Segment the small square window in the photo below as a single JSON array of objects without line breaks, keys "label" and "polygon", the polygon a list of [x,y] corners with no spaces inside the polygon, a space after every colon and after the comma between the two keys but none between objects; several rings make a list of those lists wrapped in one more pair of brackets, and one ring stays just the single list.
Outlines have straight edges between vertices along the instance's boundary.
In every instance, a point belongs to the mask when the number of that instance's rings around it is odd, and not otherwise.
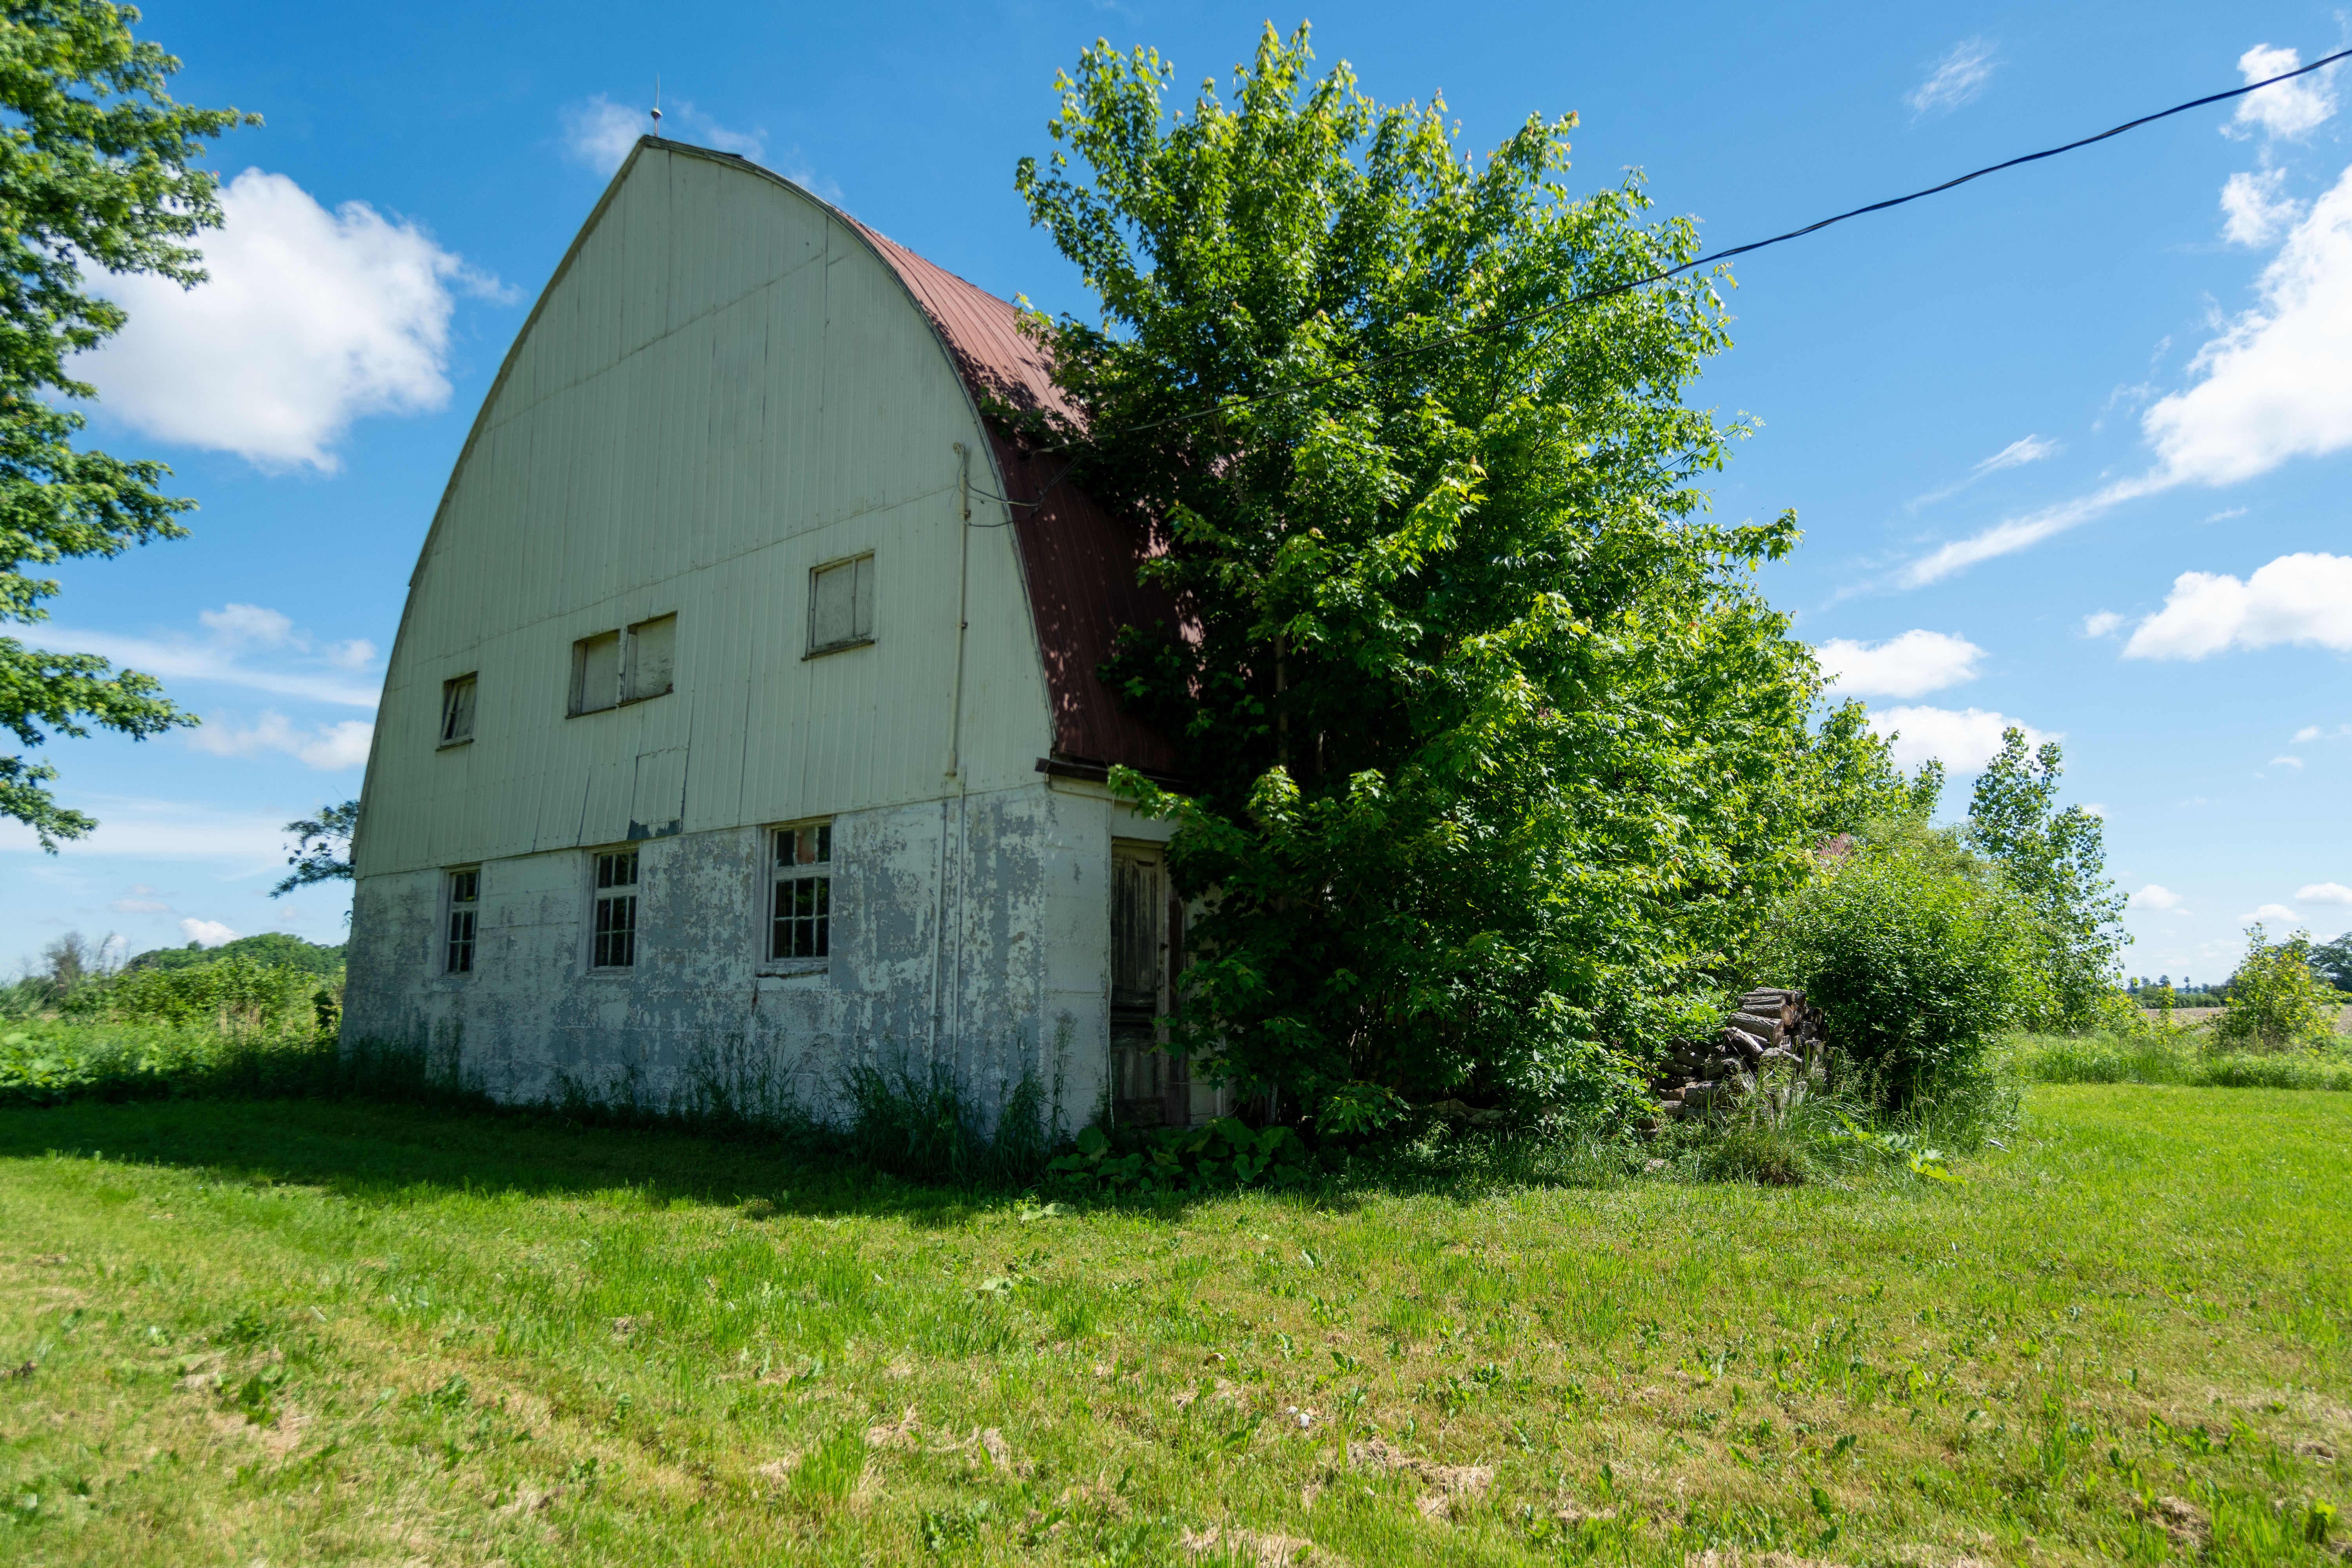
[{"label": "small square window", "polygon": [[625,687],[625,700],[635,701],[668,693],[673,689],[677,617],[674,614],[631,626],[627,632]]},{"label": "small square window", "polygon": [[478,868],[452,870],[446,874],[447,912],[445,973],[468,973],[474,967],[480,873]]},{"label": "small square window", "polygon": [[593,858],[593,913],[591,964],[595,969],[625,968],[634,966],[639,854],[634,849],[596,854]]},{"label": "small square window", "polygon": [[582,639],[574,643],[572,691],[570,711],[574,715],[607,710],[617,705],[620,692],[621,634],[615,630]]},{"label": "small square window", "polygon": [[810,620],[810,652],[814,654],[871,643],[874,639],[874,590],[875,559],[871,553],[816,569],[812,573]]},{"label": "small square window", "polygon": [[768,957],[772,961],[805,961],[830,957],[830,823],[777,829],[773,836],[772,926]]},{"label": "small square window", "polygon": [[477,688],[477,675],[467,674],[445,681],[439,743],[445,746],[464,743],[473,739]]}]

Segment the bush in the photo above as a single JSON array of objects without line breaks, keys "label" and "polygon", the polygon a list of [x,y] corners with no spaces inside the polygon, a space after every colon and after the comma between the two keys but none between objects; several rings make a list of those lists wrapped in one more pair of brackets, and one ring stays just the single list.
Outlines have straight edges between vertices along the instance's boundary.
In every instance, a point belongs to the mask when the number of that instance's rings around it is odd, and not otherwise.
[{"label": "bush", "polygon": [[[242,953],[199,966],[128,969],[100,983],[80,988],[64,1005],[68,1017],[160,1024],[175,1027],[207,1026],[232,1036],[310,1031],[335,1004],[331,987],[323,987],[317,975],[294,966],[262,963]],[[327,994],[327,1007],[317,1000],[322,989]]]},{"label": "bush", "polygon": [[2036,992],[2039,928],[2033,913],[1996,868],[1970,855],[1947,834],[1906,822],[1876,826],[1859,836],[1848,858],[1828,865],[1773,913],[1756,954],[1756,969],[1776,984],[1801,987],[1828,1016],[1832,1043],[1857,1073],[1854,1088],[1888,1111],[1902,1111],[1930,1091],[1950,1094],[1958,1080],[1981,1071],[1990,1045],[2010,1027]]},{"label": "bush", "polygon": [[2270,943],[2263,923],[2248,927],[2249,951],[2231,982],[2231,1004],[2214,1026],[2218,1046],[2235,1050],[2283,1050],[2326,1043],[2333,1038],[2336,1006],[2331,992],[2322,984],[2312,965],[2313,943],[2307,931],[2296,931],[2279,943]]}]

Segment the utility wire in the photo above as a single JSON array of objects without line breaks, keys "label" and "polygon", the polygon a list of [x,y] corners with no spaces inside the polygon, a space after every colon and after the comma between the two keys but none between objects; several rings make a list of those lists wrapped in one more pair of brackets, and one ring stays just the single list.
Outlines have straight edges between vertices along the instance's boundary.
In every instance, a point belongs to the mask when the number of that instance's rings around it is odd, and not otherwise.
[{"label": "utility wire", "polygon": [[[1387,354],[1356,362],[1328,374],[1257,393],[1223,399],[1206,407],[1125,426],[1087,439],[1129,435],[1198,419],[1277,396],[1311,390],[1342,377],[1402,359],[1471,334],[1522,325],[1582,305],[1603,300],[1713,263],[1805,237],[1850,219],[1885,210],[1948,191],[1985,176],[2083,148],[2188,110],[2235,99],[2352,58],[2352,49],[2345,49],[2279,76],[2185,102],[2062,145],[2012,158],[1909,194],[1864,205],[1770,237],[1713,252],[1675,267],[1586,292],[1492,325],[1465,328]],[[1070,450],[1071,443],[1035,449],[1037,454]]]}]

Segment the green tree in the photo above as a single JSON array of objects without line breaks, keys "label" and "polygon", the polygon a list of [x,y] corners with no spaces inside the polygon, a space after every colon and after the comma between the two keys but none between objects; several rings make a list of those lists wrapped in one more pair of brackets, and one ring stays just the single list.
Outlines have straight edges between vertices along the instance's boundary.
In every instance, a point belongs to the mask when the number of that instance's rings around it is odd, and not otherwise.
[{"label": "green tree", "polygon": [[2326,1043],[2333,1036],[2337,1003],[2322,986],[2312,964],[2313,944],[2308,932],[2297,931],[2275,944],[2269,941],[2265,927],[2259,921],[2247,929],[2248,952],[2229,983],[2229,1005],[2215,1025],[2216,1043],[2231,1047],[2276,1049]]},{"label": "green tree", "polygon": [[1757,969],[1772,983],[1799,986],[1829,1015],[1830,1035],[1839,1052],[1861,1072],[1864,1089],[1884,1108],[1895,1110],[1979,1069],[1992,1040],[2020,1021],[2041,993],[2042,925],[2039,911],[1998,866],[1972,852],[1955,832],[1930,828],[1922,816],[1873,824],[1860,834],[1852,850],[1778,906],[1759,940]]},{"label": "green tree", "polygon": [[[86,419],[68,405],[96,396],[94,388],[68,374],[68,359],[118,332],[126,319],[120,307],[87,289],[89,273],[156,273],[190,287],[204,278],[191,237],[221,221],[213,173],[194,166],[207,139],[258,117],[177,105],[165,88],[179,61],[130,32],[138,12],[98,0],[6,0],[0,4],[0,621],[39,623],[58,583],[28,572],[67,559],[115,556],[133,544],[184,534],[176,518],[194,504],[156,489],[169,469],[155,461],[124,460],[75,445]],[[55,733],[85,737],[93,724],[141,738],[195,721],[163,700],[157,681],[90,655],[47,653],[0,637],[0,722],[27,752]],[[89,831],[94,819],[60,805],[46,787],[57,770],[18,754],[0,757],[0,814],[31,826],[45,849]]]},{"label": "green tree", "polygon": [[2339,992],[2352,992],[2352,931],[2347,931],[2328,942],[2314,946],[2311,954],[2312,967],[2324,982]]},{"label": "green tree", "polygon": [[2063,749],[2053,740],[2032,751],[2021,728],[2004,731],[2002,750],[1979,774],[1973,791],[1966,837],[1970,847],[2000,867],[2036,911],[2042,931],[2042,993],[2028,1008],[2026,1022],[2044,1029],[2081,1029],[2097,1023],[2116,1003],[2119,955],[2129,939],[2119,922],[2126,899],[2104,871],[2103,824],[2095,814],[2078,805],[2059,809],[2056,797],[2063,771]]},{"label": "green tree", "polygon": [[1047,129],[1069,151],[1021,163],[1017,189],[1101,302],[1099,321],[1031,320],[1084,424],[1030,417],[1030,438],[1067,447],[1089,491],[1154,529],[1160,547],[1144,572],[1185,606],[1185,627],[1129,627],[1106,678],[1185,748],[1188,791],[1181,800],[1122,772],[1116,787],[1181,824],[1170,854],[1180,887],[1216,896],[1194,931],[1182,1036],[1201,1066],[1306,1110],[1347,1082],[1599,1104],[1630,1091],[1630,1058],[1720,980],[1761,907],[1806,875],[1814,839],[1884,809],[1872,794],[1903,789],[1856,708],[1812,730],[1820,681],[1809,653],[1756,591],[1753,570],[1794,546],[1793,515],[1758,526],[1711,522],[1694,477],[1719,467],[1742,426],[1688,405],[1686,392],[1726,333],[1715,280],[1693,277],[1622,289],[1698,253],[1691,222],[1650,223],[1640,179],[1580,198],[1561,184],[1572,119],[1528,122],[1483,161],[1462,156],[1439,105],[1381,108],[1360,92],[1346,65],[1311,80],[1305,27],[1286,40],[1269,27],[1226,99],[1207,82],[1187,110],[1163,104],[1172,70],[1150,51],[1086,50]]},{"label": "green tree", "polygon": [[288,863],[293,869],[272,889],[272,897],[281,896],[304,886],[328,881],[353,879],[354,872],[351,858],[351,841],[356,830],[360,805],[356,799],[324,806],[317,817],[293,820],[284,829],[296,837]]}]

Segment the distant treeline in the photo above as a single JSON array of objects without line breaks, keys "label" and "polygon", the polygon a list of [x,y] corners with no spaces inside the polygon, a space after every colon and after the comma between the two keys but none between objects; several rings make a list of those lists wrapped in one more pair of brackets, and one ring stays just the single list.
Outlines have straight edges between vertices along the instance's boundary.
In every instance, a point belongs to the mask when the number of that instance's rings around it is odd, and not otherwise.
[{"label": "distant treeline", "polygon": [[289,967],[323,977],[334,976],[345,967],[344,945],[321,946],[283,932],[268,932],[239,938],[209,949],[193,942],[184,947],[154,949],[131,958],[124,967],[131,971],[152,969],[173,970],[204,965],[232,958],[245,958],[262,964]]}]

